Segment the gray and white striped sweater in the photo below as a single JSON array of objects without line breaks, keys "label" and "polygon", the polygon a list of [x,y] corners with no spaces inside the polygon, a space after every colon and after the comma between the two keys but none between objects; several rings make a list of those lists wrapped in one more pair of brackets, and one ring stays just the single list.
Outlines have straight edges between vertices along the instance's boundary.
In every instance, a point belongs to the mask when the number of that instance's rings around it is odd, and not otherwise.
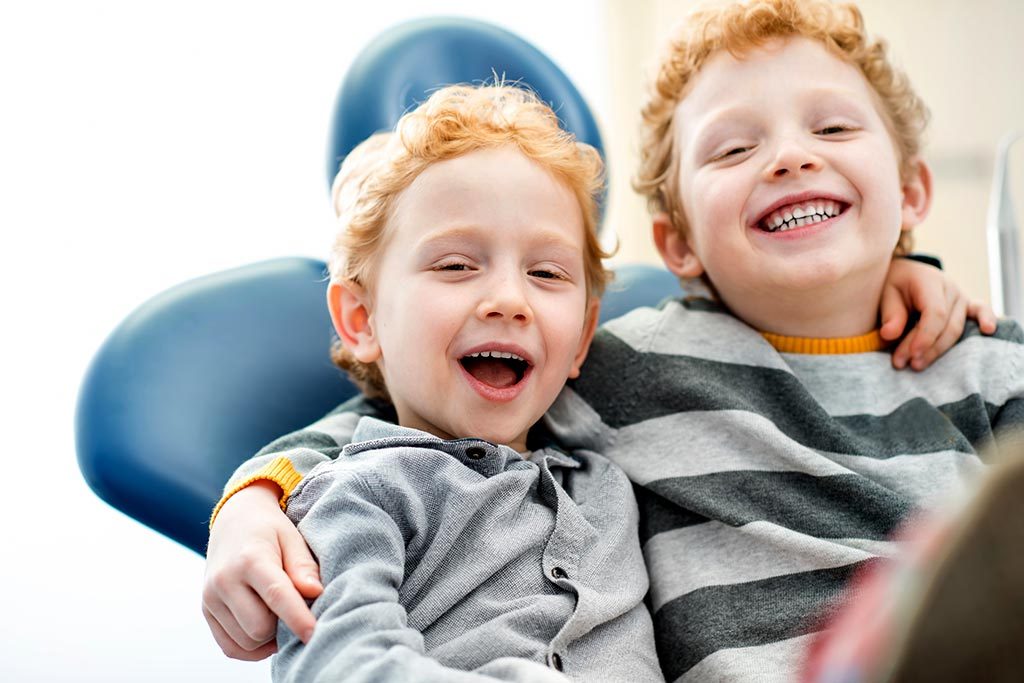
[{"label": "gray and white striped sweater", "polygon": [[940,506],[984,469],[977,452],[1003,431],[1024,427],[1024,335],[1015,323],[1003,323],[994,337],[983,337],[971,324],[959,343],[925,372],[893,371],[888,352],[808,356],[778,353],[760,334],[706,300],[668,302],[660,310],[640,309],[610,323],[599,333],[581,376],[550,410],[545,421],[561,442],[598,449],[622,468],[635,484],[641,515],[641,540],[651,580],[650,597],[661,665],[669,681],[797,680],[805,647],[852,573],[864,564],[892,554],[891,533],[914,509]]}]

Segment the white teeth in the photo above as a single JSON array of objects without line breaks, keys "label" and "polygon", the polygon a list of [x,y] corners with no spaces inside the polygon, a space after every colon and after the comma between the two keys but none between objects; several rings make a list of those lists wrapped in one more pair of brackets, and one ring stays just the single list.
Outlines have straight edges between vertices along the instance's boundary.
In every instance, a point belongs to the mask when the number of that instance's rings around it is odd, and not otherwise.
[{"label": "white teeth", "polygon": [[820,200],[811,204],[790,206],[772,213],[763,220],[761,224],[768,232],[779,232],[810,224],[815,224],[836,216],[840,214],[840,205],[836,202],[828,200]]},{"label": "white teeth", "polygon": [[482,352],[477,352],[467,355],[466,357],[476,358],[481,357],[486,358],[490,357],[506,359],[512,359],[523,362],[527,361],[516,354],[510,352],[490,351],[484,351]]}]

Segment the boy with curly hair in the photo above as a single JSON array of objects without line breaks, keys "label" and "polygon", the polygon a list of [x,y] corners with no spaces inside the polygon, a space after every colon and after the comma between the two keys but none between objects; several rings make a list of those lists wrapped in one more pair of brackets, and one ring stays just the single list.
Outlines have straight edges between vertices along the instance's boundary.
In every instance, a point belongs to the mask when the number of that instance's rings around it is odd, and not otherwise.
[{"label": "boy with curly hair", "polygon": [[[339,339],[334,356],[368,394],[386,398],[395,411],[391,422],[365,416],[352,427],[348,414],[334,414],[268,448],[271,469],[305,474],[290,492],[285,511],[318,559],[324,591],[311,606],[319,623],[306,644],[282,623],[273,670],[274,680],[567,681],[563,669],[582,680],[660,679],[650,615],[643,602],[648,583],[637,536],[637,507],[626,475],[599,454],[581,448],[567,452],[535,438],[527,445],[527,432],[555,400],[568,378],[577,376],[597,324],[598,301],[607,278],[595,229],[603,166],[596,151],[560,129],[554,112],[526,90],[503,86],[443,87],[399,121],[395,132],[373,136],[349,154],[334,184],[339,233],[331,260],[328,305]],[[339,434],[349,443],[333,458],[323,452],[324,437]]]},{"label": "boy with curly hair", "polygon": [[[918,150],[926,112],[902,75],[889,64],[883,43],[869,38],[857,8],[818,0],[756,0],[719,6],[692,15],[672,41],[644,111],[645,145],[637,186],[650,200],[655,241],[667,267],[683,279],[704,278],[715,299],[683,298],[626,315],[597,332],[585,369],[549,410],[543,422],[563,447],[599,450],[623,468],[636,487],[659,661],[667,680],[795,680],[808,644],[854,571],[895,552],[889,535],[913,510],[931,507],[985,469],[976,451],[1024,420],[1021,333],[1010,323],[987,339],[972,324],[951,350],[924,373],[899,373],[903,360],[887,351],[891,332],[877,321],[890,262],[931,207],[931,175]],[[229,525],[212,528],[211,553],[256,530],[252,519],[285,534],[267,515],[286,486],[263,469],[265,500],[237,502]],[[224,573],[226,585],[261,583],[239,568]],[[223,610],[222,591],[210,591],[207,603]],[[947,348],[961,336],[955,324],[943,338]],[[303,554],[288,550],[283,561],[288,566]],[[265,566],[282,562],[274,547]]]}]

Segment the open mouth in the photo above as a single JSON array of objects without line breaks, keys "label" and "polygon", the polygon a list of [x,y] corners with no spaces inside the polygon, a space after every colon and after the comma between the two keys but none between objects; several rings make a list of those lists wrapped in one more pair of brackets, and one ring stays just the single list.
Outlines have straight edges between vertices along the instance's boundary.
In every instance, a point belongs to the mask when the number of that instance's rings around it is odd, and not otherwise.
[{"label": "open mouth", "polygon": [[850,208],[848,204],[834,200],[822,199],[814,199],[781,207],[772,211],[758,221],[756,225],[760,230],[771,233],[788,231],[804,226],[823,222],[840,215]]},{"label": "open mouth", "polygon": [[527,360],[516,354],[510,352],[494,351],[483,351],[466,355],[459,359],[460,364],[470,375],[483,384],[498,389],[502,389],[514,386],[523,380],[532,365]]}]

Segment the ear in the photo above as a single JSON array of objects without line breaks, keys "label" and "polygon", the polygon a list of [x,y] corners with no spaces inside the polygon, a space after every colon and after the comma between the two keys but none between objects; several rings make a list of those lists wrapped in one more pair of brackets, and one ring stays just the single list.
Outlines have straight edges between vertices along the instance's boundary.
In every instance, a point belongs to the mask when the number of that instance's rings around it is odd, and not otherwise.
[{"label": "ear", "polygon": [[380,345],[374,333],[370,319],[371,315],[367,293],[363,287],[353,281],[338,281],[332,280],[327,291],[327,302],[334,327],[343,345],[351,351],[358,361],[365,363],[373,363],[381,357]]},{"label": "ear", "polygon": [[581,367],[587,355],[591,343],[598,325],[600,306],[600,299],[596,297],[592,297],[587,305],[587,312],[581,337],[578,349],[568,376],[569,379],[573,379],[579,376]]},{"label": "ear", "polygon": [[902,188],[903,195],[902,206],[902,221],[901,230],[906,231],[911,229],[924,221],[930,210],[932,198],[932,175],[930,169],[922,158],[913,158],[910,175],[904,180]]},{"label": "ear", "polygon": [[696,278],[703,274],[704,269],[697,255],[691,248],[688,241],[672,223],[667,212],[658,212],[653,218],[653,235],[656,246],[667,268],[680,278]]}]

